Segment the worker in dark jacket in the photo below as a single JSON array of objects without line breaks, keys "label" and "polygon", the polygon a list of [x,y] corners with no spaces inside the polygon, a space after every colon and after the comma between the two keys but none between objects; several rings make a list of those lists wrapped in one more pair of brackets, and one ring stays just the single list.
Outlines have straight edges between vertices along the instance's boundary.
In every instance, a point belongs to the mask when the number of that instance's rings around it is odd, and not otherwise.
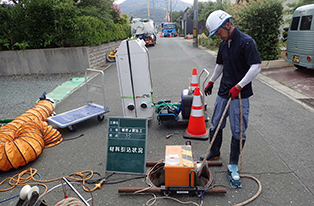
[{"label": "worker in dark jacket", "polygon": [[[229,117],[230,125],[232,133],[229,164],[232,165],[237,165],[238,163],[240,151],[240,108],[238,95],[241,93],[243,116],[243,147],[246,139],[246,130],[248,125],[249,107],[249,97],[253,95],[252,86],[251,81],[257,76],[261,69],[260,66],[261,62],[255,41],[247,34],[243,33],[237,28],[232,25],[231,20],[231,15],[221,10],[216,10],[209,15],[206,22],[206,26],[209,32],[209,38],[215,34],[222,40],[220,44],[216,61],[216,65],[213,73],[205,90],[205,95],[210,95],[215,81],[222,75],[219,89],[214,108],[213,116],[211,120],[212,126],[210,129],[210,139],[211,141],[229,99],[230,97],[232,100],[228,110],[209,153],[207,160],[211,160],[220,158],[220,152],[223,136],[223,130],[226,124],[226,118]],[[203,160],[206,155],[202,155],[200,159]]]}]

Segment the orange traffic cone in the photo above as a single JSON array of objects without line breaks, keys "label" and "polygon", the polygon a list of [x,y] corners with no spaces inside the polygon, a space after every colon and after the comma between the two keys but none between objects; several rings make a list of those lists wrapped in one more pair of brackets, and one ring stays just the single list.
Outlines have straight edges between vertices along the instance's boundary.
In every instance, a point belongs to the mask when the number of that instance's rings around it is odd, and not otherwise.
[{"label": "orange traffic cone", "polygon": [[163,33],[162,34],[161,32],[160,37],[163,37]]},{"label": "orange traffic cone", "polygon": [[188,39],[192,38],[190,37],[190,33],[188,33]]},{"label": "orange traffic cone", "polygon": [[204,113],[203,109],[203,105],[201,99],[200,93],[200,89],[198,86],[195,88],[194,95],[191,110],[188,127],[183,136],[184,138],[189,139],[208,140],[209,134],[209,130],[206,129]]},{"label": "orange traffic cone", "polygon": [[192,76],[191,80],[190,87],[189,89],[193,91],[195,90],[196,89],[194,88],[199,86],[198,82],[197,69],[195,68],[193,68],[192,72]]}]

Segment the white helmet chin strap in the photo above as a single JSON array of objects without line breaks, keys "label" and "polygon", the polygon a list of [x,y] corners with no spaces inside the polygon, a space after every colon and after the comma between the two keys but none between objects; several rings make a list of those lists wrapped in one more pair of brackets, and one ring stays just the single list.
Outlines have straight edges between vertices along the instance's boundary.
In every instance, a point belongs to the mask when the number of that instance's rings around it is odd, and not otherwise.
[{"label": "white helmet chin strap", "polygon": [[[228,31],[228,41],[230,38],[230,32],[231,28],[232,27],[228,28],[224,25],[220,26],[224,29]],[[229,20],[227,22],[231,20],[229,18]],[[229,22],[230,24],[232,23],[230,22]]]},{"label": "white helmet chin strap", "polygon": [[224,25],[223,25],[220,27],[228,31],[228,39],[227,40],[228,44],[228,48],[230,48],[230,44],[231,40],[230,37],[230,32],[231,28],[232,27],[228,28]]}]

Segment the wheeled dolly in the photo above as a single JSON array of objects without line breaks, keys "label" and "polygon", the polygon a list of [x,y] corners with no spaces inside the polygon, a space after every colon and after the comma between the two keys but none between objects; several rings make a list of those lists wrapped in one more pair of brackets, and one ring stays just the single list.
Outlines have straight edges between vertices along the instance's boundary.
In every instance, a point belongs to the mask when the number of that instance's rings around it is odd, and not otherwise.
[{"label": "wheeled dolly", "polygon": [[[87,105],[78,108],[47,118],[47,122],[51,124],[60,128],[67,128],[72,132],[76,131],[75,123],[76,124],[91,118],[96,117],[98,121],[104,121],[104,114],[110,112],[110,109],[106,106],[105,101],[105,93],[104,76],[104,72],[100,70],[92,69],[87,69],[85,73],[85,85],[87,92],[87,98],[88,100]],[[88,74],[92,73],[96,73],[101,75],[101,79],[102,85],[91,84],[88,80]],[[92,102],[90,95],[92,93],[99,94],[103,96],[104,105],[99,105]]]}]

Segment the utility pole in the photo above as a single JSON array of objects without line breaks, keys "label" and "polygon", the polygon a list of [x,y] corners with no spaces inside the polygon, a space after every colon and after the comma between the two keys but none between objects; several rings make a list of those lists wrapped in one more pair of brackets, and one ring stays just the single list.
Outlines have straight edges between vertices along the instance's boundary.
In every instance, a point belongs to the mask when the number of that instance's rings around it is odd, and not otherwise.
[{"label": "utility pole", "polygon": [[172,0],[170,0],[170,22],[172,22]]},{"label": "utility pole", "polygon": [[194,47],[198,47],[198,0],[194,0],[194,13],[193,17],[194,15],[193,20],[193,45]]},{"label": "utility pole", "polygon": [[165,0],[166,6],[166,22],[168,22],[169,24],[170,20],[170,19],[168,11],[169,11],[168,6],[168,0]]},{"label": "utility pole", "polygon": [[149,1],[147,3],[148,15],[148,19],[150,19],[150,14]]}]

